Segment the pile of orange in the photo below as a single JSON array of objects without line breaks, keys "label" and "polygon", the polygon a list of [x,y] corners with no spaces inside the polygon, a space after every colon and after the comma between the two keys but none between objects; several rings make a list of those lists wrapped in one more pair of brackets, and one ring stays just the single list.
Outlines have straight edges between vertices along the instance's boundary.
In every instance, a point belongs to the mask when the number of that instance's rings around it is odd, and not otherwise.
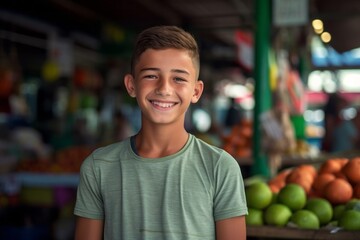
[{"label": "pile of orange", "polygon": [[302,164],[304,165],[297,166],[289,175],[286,179],[287,183],[295,183],[303,187],[306,193],[309,194],[313,183],[315,178],[317,174],[317,172],[316,168],[312,165],[308,164]]},{"label": "pile of orange", "polygon": [[[314,192],[320,196],[322,196],[327,199],[333,204],[342,204],[348,202],[352,198],[360,198],[359,191],[355,189],[360,188],[360,157],[350,159],[344,158],[336,158],[330,159],[324,162],[320,167],[317,178],[316,183],[320,185],[323,184],[323,188],[319,189],[313,188]],[[333,177],[324,178],[324,174]],[[334,178],[330,181],[329,178]]]},{"label": "pile of orange", "polygon": [[223,144],[222,148],[226,151],[233,156],[238,159],[251,157],[252,147],[252,135],[253,137],[252,128],[252,122],[248,120],[244,119],[237,124],[233,126],[229,134],[223,137]]},{"label": "pile of orange", "polygon": [[277,174],[274,178],[271,179],[268,183],[273,192],[277,192],[283,187],[287,184],[292,183],[298,184],[298,185],[302,186],[307,194],[309,193],[317,172],[316,168],[312,165],[308,164],[304,164],[298,166],[294,168],[288,169],[283,170]]},{"label": "pile of orange", "polygon": [[310,197],[321,197],[326,199],[334,205],[342,204],[347,202],[353,198],[360,198],[360,157],[356,157],[351,159],[345,158],[334,158],[328,159],[321,164],[318,169],[309,164],[305,164],[289,169],[283,170],[270,180],[268,183],[273,192],[279,192],[279,190],[287,184],[291,183],[295,183],[303,187],[309,198]]}]

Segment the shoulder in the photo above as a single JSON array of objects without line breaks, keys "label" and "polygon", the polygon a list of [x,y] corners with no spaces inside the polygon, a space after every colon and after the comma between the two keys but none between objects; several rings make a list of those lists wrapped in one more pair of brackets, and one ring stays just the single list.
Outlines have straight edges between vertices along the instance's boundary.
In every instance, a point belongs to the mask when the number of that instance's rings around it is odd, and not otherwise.
[{"label": "shoulder", "polygon": [[219,164],[224,165],[224,164],[228,165],[232,167],[238,164],[234,157],[227,152],[223,149],[216,146],[210,144],[200,139],[195,136],[191,136],[193,137],[192,151],[197,152],[208,162],[212,162],[215,166]]},{"label": "shoulder", "polygon": [[123,141],[100,147],[94,150],[83,162],[81,166],[80,171],[81,176],[88,178],[89,177],[96,179],[108,176],[113,176],[121,163],[123,161],[129,158],[131,150],[130,142],[127,140],[123,140]]},{"label": "shoulder", "polygon": [[209,144],[211,143],[206,142],[203,140],[193,135],[192,136],[193,140],[193,144],[198,146],[205,150],[219,154],[223,154],[231,156],[230,154],[223,149],[217,146],[213,145]]},{"label": "shoulder", "polygon": [[83,165],[88,166],[94,165],[98,165],[104,162],[115,162],[119,161],[120,157],[123,156],[130,151],[131,147],[130,146],[130,141],[129,139],[125,139],[125,140],[97,148],[84,160]]},{"label": "shoulder", "polygon": [[192,145],[196,147],[200,148],[204,150],[214,152],[219,154],[224,151],[224,150],[216,146],[210,144],[199,138],[194,135],[191,135],[192,139]]},{"label": "shoulder", "polygon": [[122,153],[126,150],[127,150],[130,145],[129,139],[125,139],[125,140],[101,147],[100,147],[93,151],[92,156],[95,159],[107,159],[109,160],[114,159],[118,159],[120,153]]}]

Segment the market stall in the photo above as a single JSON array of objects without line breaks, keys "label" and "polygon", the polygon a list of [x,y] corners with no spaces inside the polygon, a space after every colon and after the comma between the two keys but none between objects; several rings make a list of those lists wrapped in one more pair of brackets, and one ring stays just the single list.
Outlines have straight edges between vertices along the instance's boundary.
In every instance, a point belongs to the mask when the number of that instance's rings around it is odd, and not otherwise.
[{"label": "market stall", "polygon": [[[20,42],[20,35],[10,34],[6,41],[12,46],[1,68],[1,105],[0,126],[1,130],[0,161],[0,214],[2,222],[8,232],[24,230],[27,225],[32,225],[34,231],[41,230],[48,235],[54,225],[58,234],[67,226],[68,234],[72,234],[74,217],[72,212],[81,163],[95,147],[125,138],[139,128],[139,113],[135,103],[129,98],[122,87],[122,74],[127,70],[124,62],[128,61],[132,32],[108,23],[103,24],[104,42],[75,32],[69,39],[56,35],[57,29],[26,18],[26,26],[33,26],[20,34],[29,33],[31,41]],[[244,62],[234,64],[222,73],[219,66],[228,64],[223,59],[204,64],[202,74],[209,79],[209,88],[215,88],[224,83],[223,79],[230,78],[226,82],[246,90],[246,94],[235,96],[235,106],[241,108],[247,100],[246,117],[231,128],[216,131],[211,127],[219,123],[217,116],[212,116],[207,137],[234,157],[243,171],[243,176],[260,175],[270,188],[271,180],[283,170],[292,169],[305,165],[310,165],[317,169],[329,159],[340,158],[352,159],[360,155],[355,151],[334,153],[322,152],[320,143],[324,133],[323,120],[318,120],[321,110],[327,99],[327,93],[306,91],[306,86],[309,60],[308,45],[303,36],[309,34],[304,28],[304,22],[299,25],[281,25],[271,26],[270,1],[257,0],[255,6],[257,28],[253,34],[254,40],[238,41],[238,60],[250,62],[249,48],[255,51],[254,65],[243,66]],[[255,225],[247,224],[248,237],[256,239],[359,239],[360,232],[341,229],[335,225],[312,229],[302,229],[292,226]],[[222,91],[208,90],[205,100],[199,104],[199,108],[208,113],[216,112],[211,103],[218,93],[224,98],[230,97]],[[314,74],[312,83],[322,78],[321,91],[327,87],[326,83],[331,74]],[[20,29],[25,28],[17,15],[7,14],[8,18]],[[354,103],[358,101],[359,93],[342,93]],[[8,217],[21,211],[25,214],[10,222]],[[26,60],[17,58],[16,52],[28,53]],[[302,184],[304,176],[293,178],[292,183]],[[226,52],[204,48],[203,52],[221,52],[220,56],[225,56]],[[26,74],[21,76],[21,63],[27,63]],[[34,217],[40,209],[45,211],[40,220]],[[351,186],[354,193],[358,186],[352,181]],[[212,59],[216,55],[205,55],[203,59]],[[276,192],[286,185],[283,181],[281,187],[276,185]],[[336,177],[344,177],[339,170]],[[351,197],[360,198],[355,192]],[[312,189],[308,181],[305,187]],[[305,111],[312,106],[311,113]],[[192,122],[188,130],[193,131]],[[321,47],[320,52],[327,52]],[[25,47],[27,43],[31,50]]]}]

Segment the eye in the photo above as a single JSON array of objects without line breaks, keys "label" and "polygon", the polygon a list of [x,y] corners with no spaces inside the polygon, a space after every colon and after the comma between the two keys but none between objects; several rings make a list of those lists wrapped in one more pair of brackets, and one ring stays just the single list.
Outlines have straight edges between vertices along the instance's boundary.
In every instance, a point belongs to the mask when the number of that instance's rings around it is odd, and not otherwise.
[{"label": "eye", "polygon": [[146,75],[142,78],[149,79],[155,79],[158,77],[155,75]]},{"label": "eye", "polygon": [[187,80],[183,78],[177,77],[176,77],[173,79],[177,82],[186,82]]}]

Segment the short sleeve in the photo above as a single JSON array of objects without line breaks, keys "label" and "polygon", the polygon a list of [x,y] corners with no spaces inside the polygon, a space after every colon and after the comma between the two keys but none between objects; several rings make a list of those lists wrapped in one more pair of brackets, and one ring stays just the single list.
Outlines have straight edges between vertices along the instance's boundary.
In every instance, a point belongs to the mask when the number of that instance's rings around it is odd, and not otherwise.
[{"label": "short sleeve", "polygon": [[95,171],[93,155],[91,155],[87,158],[86,158],[82,164],[80,171],[80,179],[79,184],[77,189],[77,193],[76,202],[74,210],[74,214],[78,216],[83,217],[94,219],[104,219],[104,213],[102,197],[100,188],[100,184],[96,175],[96,171]]},{"label": "short sleeve", "polygon": [[214,201],[214,217],[215,221],[238,216],[247,215],[248,212],[247,207],[243,180],[240,167],[236,160],[229,154],[224,151],[221,155],[220,159],[217,164],[214,171],[215,186]]}]

